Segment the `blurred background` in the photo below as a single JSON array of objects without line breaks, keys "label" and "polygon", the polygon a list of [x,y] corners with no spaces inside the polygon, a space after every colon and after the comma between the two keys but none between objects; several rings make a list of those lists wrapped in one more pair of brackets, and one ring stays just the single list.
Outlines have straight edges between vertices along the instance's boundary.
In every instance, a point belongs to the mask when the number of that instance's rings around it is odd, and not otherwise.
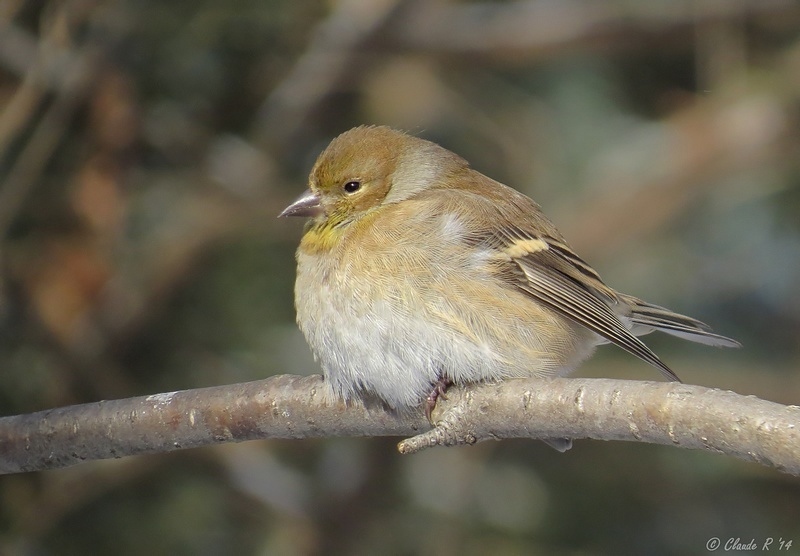
[{"label": "blurred background", "polygon": [[[653,335],[646,340],[686,382],[728,389],[787,404],[800,402],[800,6],[793,0],[650,1],[262,0],[196,1],[0,1],[0,414],[9,415],[86,402],[260,379],[275,374],[320,372],[293,321],[294,254],[303,223],[275,217],[304,187],[312,161],[334,135],[361,123],[389,124],[440,143],[470,160],[475,168],[536,198],[574,247],[615,288],[701,319],[744,344],[742,350],[718,350]],[[800,552],[800,480],[757,465],[707,453],[638,444],[579,441],[564,455],[538,442],[510,441],[399,456],[394,438],[256,442],[81,465],[65,470],[0,477],[0,555],[89,554],[704,554],[709,538],[794,542],[791,551]],[[577,374],[660,381],[657,371],[617,349],[605,346]]]}]

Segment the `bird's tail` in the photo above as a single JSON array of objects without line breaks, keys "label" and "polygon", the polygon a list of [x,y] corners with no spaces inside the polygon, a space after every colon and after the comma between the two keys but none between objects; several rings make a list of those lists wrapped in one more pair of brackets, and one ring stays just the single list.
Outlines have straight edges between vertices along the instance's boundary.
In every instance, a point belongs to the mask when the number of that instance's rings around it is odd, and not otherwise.
[{"label": "bird's tail", "polygon": [[627,318],[631,324],[631,331],[636,335],[644,335],[656,330],[694,342],[717,347],[728,347],[732,348],[741,347],[740,343],[730,338],[712,332],[710,327],[699,320],[673,312],[666,308],[650,304],[632,296],[620,295],[622,301],[630,306],[631,311]]}]

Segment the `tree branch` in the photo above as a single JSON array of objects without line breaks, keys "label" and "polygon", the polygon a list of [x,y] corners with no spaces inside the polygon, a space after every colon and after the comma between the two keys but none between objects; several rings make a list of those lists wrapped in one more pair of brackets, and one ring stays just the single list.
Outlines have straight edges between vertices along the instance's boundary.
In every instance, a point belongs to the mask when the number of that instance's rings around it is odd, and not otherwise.
[{"label": "tree branch", "polygon": [[432,414],[437,426],[432,429],[421,412],[399,414],[358,402],[347,404],[330,400],[320,375],[305,377],[282,375],[261,381],[80,405],[23,415],[0,418],[0,474],[66,467],[87,460],[113,458],[255,439],[348,436],[386,436],[417,435],[398,444],[401,453],[412,453],[434,445],[470,444],[487,439],[514,438],[585,438],[647,442],[723,453],[800,476],[800,407],[782,405],[735,393],[682,384],[596,379],[523,379],[451,389]]}]

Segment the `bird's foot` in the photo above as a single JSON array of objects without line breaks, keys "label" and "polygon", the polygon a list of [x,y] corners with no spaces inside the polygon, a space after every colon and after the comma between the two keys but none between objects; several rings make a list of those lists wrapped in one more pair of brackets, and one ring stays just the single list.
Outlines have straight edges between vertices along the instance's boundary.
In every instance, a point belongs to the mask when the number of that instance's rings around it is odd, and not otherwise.
[{"label": "bird's foot", "polygon": [[452,379],[440,376],[433,385],[433,388],[426,399],[425,412],[427,419],[431,422],[432,411],[434,409],[439,398],[447,400],[446,392],[449,387],[453,385]]}]

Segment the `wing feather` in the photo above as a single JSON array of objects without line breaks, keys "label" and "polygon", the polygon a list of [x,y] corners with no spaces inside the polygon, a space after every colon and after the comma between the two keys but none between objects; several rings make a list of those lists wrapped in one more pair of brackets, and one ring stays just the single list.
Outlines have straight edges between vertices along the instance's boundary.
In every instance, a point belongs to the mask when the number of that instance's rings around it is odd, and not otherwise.
[{"label": "wing feather", "polygon": [[654,328],[690,340],[717,346],[736,347],[738,342],[712,333],[703,323],[617,292],[605,285],[599,275],[569,248],[554,225],[544,216],[536,203],[518,192],[469,169],[458,189],[439,189],[428,193],[437,197],[442,213],[458,212],[467,216],[462,222],[469,231],[463,239],[470,245],[497,252],[496,277],[510,287],[516,288],[573,321],[657,368],[670,380],[680,381],[674,372],[633,333]]},{"label": "wing feather", "polygon": [[676,374],[649,348],[626,328],[620,319],[603,299],[580,283],[555,269],[546,259],[554,256],[549,250],[528,255],[515,261],[525,273],[526,283],[518,284],[519,288],[577,323],[584,326],[609,341],[657,368],[670,380],[680,381]]}]

